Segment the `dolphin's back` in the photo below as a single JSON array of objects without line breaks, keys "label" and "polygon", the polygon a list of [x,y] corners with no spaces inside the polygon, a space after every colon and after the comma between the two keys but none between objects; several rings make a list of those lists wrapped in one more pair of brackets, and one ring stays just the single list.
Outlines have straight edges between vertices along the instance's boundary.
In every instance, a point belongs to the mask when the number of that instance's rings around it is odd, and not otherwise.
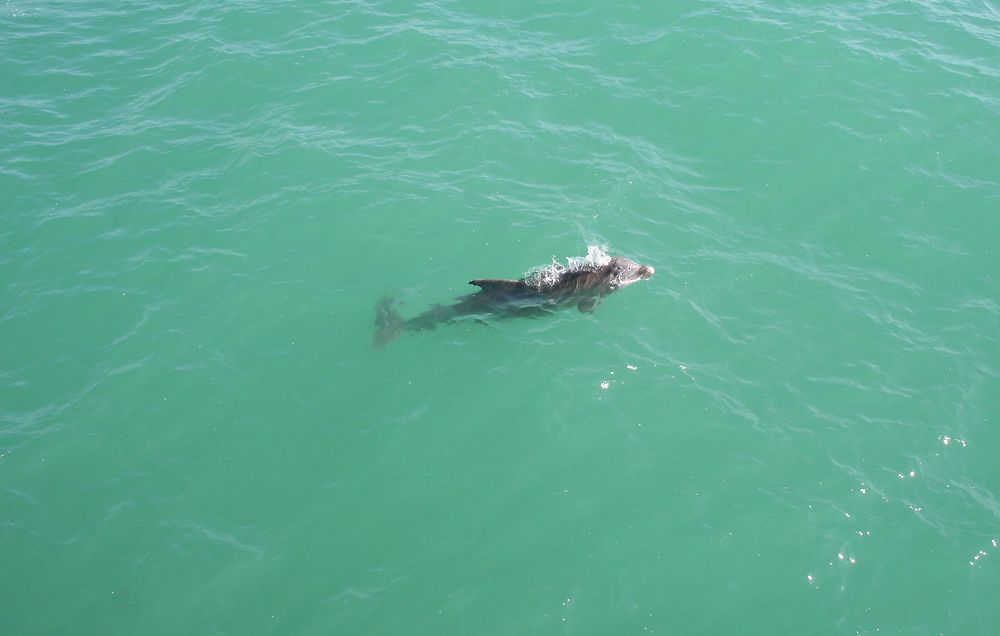
[{"label": "dolphin's back", "polygon": [[535,290],[521,280],[490,278],[484,279],[476,279],[469,281],[469,284],[480,287],[483,292],[490,293],[516,294]]}]

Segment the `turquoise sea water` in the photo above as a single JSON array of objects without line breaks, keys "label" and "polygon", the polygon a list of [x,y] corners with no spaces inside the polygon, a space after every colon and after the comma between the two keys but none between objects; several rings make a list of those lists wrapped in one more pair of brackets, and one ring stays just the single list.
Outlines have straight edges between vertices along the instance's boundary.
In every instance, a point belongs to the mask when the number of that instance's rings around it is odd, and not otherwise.
[{"label": "turquoise sea water", "polygon": [[[1000,9],[990,1],[570,3],[562,2],[35,2],[8,0],[0,8],[0,605],[0,634],[994,634],[1000,624],[1000,257]],[[371,349],[375,302],[390,293],[407,317],[470,291],[471,277],[517,277],[532,267],[584,254],[592,244],[655,266],[656,276],[609,297],[592,316],[570,310],[539,320],[457,323]]]}]

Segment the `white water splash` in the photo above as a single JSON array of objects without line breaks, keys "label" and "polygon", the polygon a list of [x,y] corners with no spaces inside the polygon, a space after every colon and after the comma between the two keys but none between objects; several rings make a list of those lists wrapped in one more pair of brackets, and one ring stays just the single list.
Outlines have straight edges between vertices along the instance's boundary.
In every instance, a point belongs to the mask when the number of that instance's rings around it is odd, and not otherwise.
[{"label": "white water splash", "polygon": [[533,267],[524,274],[523,279],[530,285],[539,289],[549,288],[557,282],[562,274],[588,268],[597,268],[608,264],[611,260],[607,245],[590,245],[586,256],[579,256],[567,257],[567,264],[562,264],[553,255],[551,265]]},{"label": "white water splash", "polygon": [[597,268],[606,265],[610,262],[611,258],[608,253],[608,245],[589,245],[587,256],[583,257],[568,257],[569,269],[574,270],[589,267]]}]

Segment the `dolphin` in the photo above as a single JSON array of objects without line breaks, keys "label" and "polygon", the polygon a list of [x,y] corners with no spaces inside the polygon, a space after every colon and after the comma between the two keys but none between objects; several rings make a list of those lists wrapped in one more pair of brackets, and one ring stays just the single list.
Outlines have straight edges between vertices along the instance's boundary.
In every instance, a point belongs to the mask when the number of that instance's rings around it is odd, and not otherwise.
[{"label": "dolphin", "polygon": [[653,266],[641,264],[625,257],[611,256],[597,252],[582,258],[569,259],[568,267],[555,263],[545,268],[536,268],[520,279],[481,278],[472,280],[468,283],[480,288],[477,292],[457,298],[455,303],[448,305],[435,305],[426,311],[410,319],[404,319],[395,308],[396,302],[392,297],[385,297],[376,304],[374,348],[379,348],[387,344],[403,331],[418,331],[430,329],[466,316],[500,319],[542,316],[563,308],[575,305],[582,313],[593,313],[598,303],[606,296],[619,289],[650,277],[656,272]]}]

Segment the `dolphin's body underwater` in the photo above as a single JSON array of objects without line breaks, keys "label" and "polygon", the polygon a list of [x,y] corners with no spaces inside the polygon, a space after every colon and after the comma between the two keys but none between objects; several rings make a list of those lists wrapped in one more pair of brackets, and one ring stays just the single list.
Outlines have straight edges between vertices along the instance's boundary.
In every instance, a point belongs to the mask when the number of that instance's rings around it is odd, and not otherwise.
[{"label": "dolphin's body underwater", "polygon": [[592,252],[588,257],[571,259],[569,267],[556,264],[534,272],[521,279],[475,279],[468,282],[480,288],[478,292],[460,297],[452,305],[436,305],[414,318],[404,319],[395,309],[396,302],[390,298],[383,298],[376,306],[376,332],[374,343],[375,348],[384,346],[402,331],[417,331],[431,329],[464,316],[477,316],[500,319],[520,317],[537,317],[575,304],[581,312],[592,313],[603,297],[621,288],[651,277],[655,272],[654,268],[623,257],[610,257],[600,252]]}]

